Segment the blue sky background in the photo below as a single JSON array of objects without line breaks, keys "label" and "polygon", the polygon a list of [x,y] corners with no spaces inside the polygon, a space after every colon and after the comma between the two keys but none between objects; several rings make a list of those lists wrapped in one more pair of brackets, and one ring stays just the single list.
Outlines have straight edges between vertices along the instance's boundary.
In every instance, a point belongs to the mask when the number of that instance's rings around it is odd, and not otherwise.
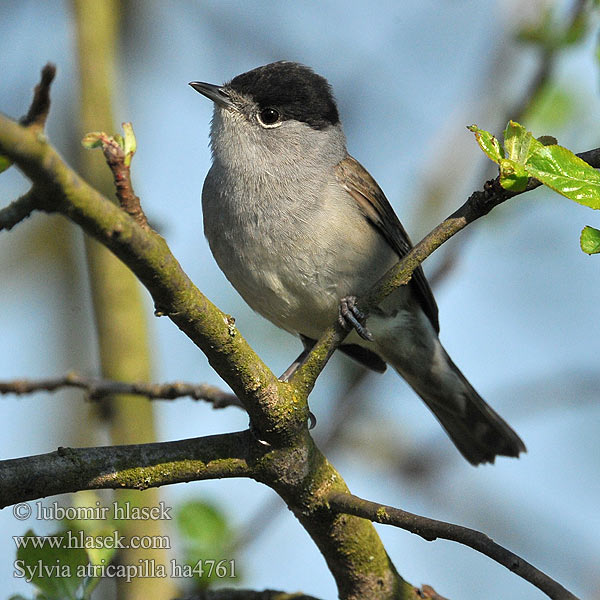
[{"label": "blue sky background", "polygon": [[[192,79],[219,83],[256,66],[280,59],[301,61],[327,77],[334,88],[351,151],[377,179],[415,241],[421,237],[482,184],[480,153],[465,126],[473,123],[499,133],[506,108],[522,91],[535,64],[535,54],[514,45],[510,32],[547,2],[472,0],[341,2],[214,0],[199,2],[167,0],[129,3],[119,61],[115,119],[133,122],[139,146],[133,165],[134,184],[148,215],[157,224],[187,273],[218,306],[234,316],[241,331],[273,370],[281,373],[299,351],[299,342],[254,314],[228,284],[212,259],[201,230],[200,191],[209,164],[208,135],[211,104],[186,85]],[[578,248],[578,235],[584,224],[599,226],[596,213],[540,190],[512,200],[469,228],[465,241],[444,245],[424,266],[430,272],[453,244],[459,243],[458,264],[436,290],[444,345],[478,390],[519,432],[530,452],[518,461],[500,459],[496,465],[474,469],[460,457],[422,403],[394,373],[369,376],[356,395],[364,400],[359,417],[345,427],[341,445],[328,454],[354,493],[407,510],[481,529],[585,598],[600,597],[599,485],[600,423],[598,352],[599,258],[585,256]],[[62,249],[45,243],[48,228],[60,227],[60,219],[39,215],[0,236],[0,379],[54,376],[71,369],[96,374],[96,359],[83,257],[65,264],[66,247],[82,248],[81,234],[72,227]],[[16,118],[25,112],[42,66],[50,59],[58,68],[47,134],[71,163],[82,150],[72,135],[78,102],[73,27],[67,2],[3,2],[0,23],[0,110]],[[405,532],[377,526],[399,573],[414,584],[428,583],[448,598],[539,599],[545,595],[483,556],[448,541],[428,543]],[[334,583],[319,552],[289,511],[282,509],[256,531],[257,539],[236,557],[248,587],[299,590],[327,599],[337,597]],[[78,394],[36,395],[21,399],[3,398],[2,456],[8,458],[48,452],[86,436]],[[557,85],[573,91],[566,123],[527,122],[536,135],[551,133],[576,152],[598,146],[598,74],[591,35],[586,44],[567,51],[557,65]],[[154,344],[155,380],[222,383],[202,355],[167,319],[154,319],[146,297]],[[255,517],[275,495],[255,482],[231,480],[163,487],[168,504],[199,496],[220,503],[235,527],[258,527]],[[245,429],[246,417],[234,409],[215,411],[199,403],[156,403],[161,441]],[[318,421],[316,436],[341,418],[328,400],[341,391],[352,366],[342,357],[332,359],[310,400]],[[0,577],[4,597],[17,592],[32,595],[24,583],[11,577],[14,548],[11,537],[31,526],[42,532],[53,525],[15,521],[9,508],[0,512]],[[4,205],[28,188],[25,181],[13,168],[0,178],[0,202]],[[407,476],[409,466],[425,453],[436,466],[427,477]],[[444,184],[435,202],[425,200],[433,178]]]}]

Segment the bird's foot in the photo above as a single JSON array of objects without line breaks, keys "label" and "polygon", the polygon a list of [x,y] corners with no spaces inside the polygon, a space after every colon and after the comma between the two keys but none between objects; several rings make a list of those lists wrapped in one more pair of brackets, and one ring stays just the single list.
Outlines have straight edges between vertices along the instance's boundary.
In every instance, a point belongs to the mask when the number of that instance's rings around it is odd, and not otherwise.
[{"label": "bird's foot", "polygon": [[345,329],[349,330],[354,329],[358,334],[361,337],[367,341],[373,342],[373,336],[366,326],[366,316],[356,305],[356,296],[348,296],[341,299],[340,303],[338,321]]}]

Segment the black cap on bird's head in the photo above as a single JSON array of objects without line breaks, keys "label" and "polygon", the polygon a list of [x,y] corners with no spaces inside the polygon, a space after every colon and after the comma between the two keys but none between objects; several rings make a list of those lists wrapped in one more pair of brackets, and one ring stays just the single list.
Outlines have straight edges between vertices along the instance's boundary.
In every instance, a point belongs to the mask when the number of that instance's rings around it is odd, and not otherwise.
[{"label": "black cap on bird's head", "polygon": [[[254,69],[235,77],[228,83],[220,87],[198,82],[191,82],[192,87],[222,106],[235,106],[235,95],[251,99],[261,109],[276,109],[284,120],[293,119],[307,124],[314,129],[324,129],[339,122],[339,116],[330,85],[325,78],[317,74],[310,68],[295,62],[277,61]],[[232,92],[231,97],[227,92]]]}]

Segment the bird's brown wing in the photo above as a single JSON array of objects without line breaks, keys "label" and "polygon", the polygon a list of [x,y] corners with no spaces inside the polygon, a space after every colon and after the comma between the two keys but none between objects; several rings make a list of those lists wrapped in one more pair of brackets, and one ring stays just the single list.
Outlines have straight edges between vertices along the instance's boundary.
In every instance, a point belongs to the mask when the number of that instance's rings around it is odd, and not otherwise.
[{"label": "bird's brown wing", "polygon": [[[336,166],[336,175],[339,182],[355,200],[368,221],[382,234],[388,243],[400,258],[404,257],[412,247],[409,237],[383,192],[376,182],[361,164],[349,155]],[[410,284],[418,297],[422,308],[436,331],[439,332],[438,308],[432,292],[421,267],[417,267],[414,273]]]}]

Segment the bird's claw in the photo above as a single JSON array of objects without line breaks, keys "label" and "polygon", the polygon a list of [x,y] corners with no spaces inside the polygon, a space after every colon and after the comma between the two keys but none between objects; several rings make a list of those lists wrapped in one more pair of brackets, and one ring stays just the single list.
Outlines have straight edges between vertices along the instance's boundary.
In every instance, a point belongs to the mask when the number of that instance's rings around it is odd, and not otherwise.
[{"label": "bird's claw", "polygon": [[344,298],[340,301],[339,314],[338,319],[341,325],[347,330],[354,329],[358,334],[361,337],[367,341],[373,342],[373,336],[365,324],[366,318],[365,314],[356,306],[356,296],[349,296]]}]

